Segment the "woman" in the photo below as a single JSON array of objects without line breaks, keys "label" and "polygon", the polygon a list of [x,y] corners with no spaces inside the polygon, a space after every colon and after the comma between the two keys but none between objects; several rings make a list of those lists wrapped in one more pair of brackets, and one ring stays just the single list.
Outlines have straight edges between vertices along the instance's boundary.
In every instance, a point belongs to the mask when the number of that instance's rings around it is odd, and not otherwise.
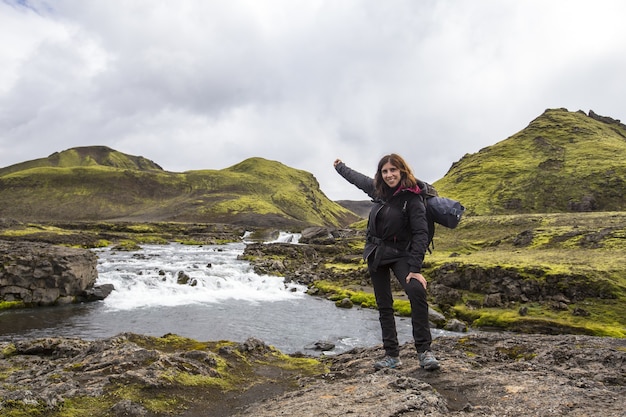
[{"label": "woman", "polygon": [[367,262],[379,313],[385,357],[373,365],[376,369],[401,367],[391,287],[391,270],[403,287],[410,301],[414,342],[418,353],[421,367],[428,370],[439,369],[439,364],[431,350],[431,336],[428,318],[428,308],[426,291],[427,283],[420,271],[428,243],[428,229],[424,203],[421,197],[418,183],[404,159],[395,153],[383,157],[378,164],[377,171],[373,179],[351,169],[338,159],[333,163],[337,172],[372,198],[374,205],[369,215],[367,237],[363,256]]}]

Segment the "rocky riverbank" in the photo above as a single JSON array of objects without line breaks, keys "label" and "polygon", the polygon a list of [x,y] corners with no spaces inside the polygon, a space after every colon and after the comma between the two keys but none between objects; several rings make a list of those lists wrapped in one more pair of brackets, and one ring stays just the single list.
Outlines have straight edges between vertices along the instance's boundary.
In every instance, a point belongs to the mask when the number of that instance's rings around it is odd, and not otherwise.
[{"label": "rocky riverbank", "polygon": [[428,372],[420,369],[415,349],[408,344],[401,348],[401,369],[374,371],[372,363],[383,354],[380,347],[358,349],[335,356],[318,359],[283,355],[260,341],[252,339],[240,344],[225,342],[199,342],[172,335],[156,338],[127,333],[100,341],[54,338],[0,344],[0,412],[7,417],[28,415],[53,416],[248,416],[407,416],[622,416],[626,407],[626,345],[625,340],[584,336],[559,336],[477,333],[459,337],[439,337],[433,346],[442,364],[440,371]]},{"label": "rocky riverbank", "polygon": [[[379,346],[321,358],[284,355],[255,338],[241,344],[228,342],[200,342],[169,335],[159,338],[128,334],[97,341],[57,338],[0,343],[0,415],[11,417],[30,415],[43,417],[90,416],[305,416],[503,416],[623,416],[626,405],[626,339],[606,337],[473,332],[462,336],[436,338],[433,347],[443,367],[432,373],[421,370],[413,346],[402,346],[403,368],[374,372],[372,365],[383,353]],[[528,281],[540,269],[524,270],[526,277],[503,268],[490,269],[484,278],[474,270],[443,269],[440,275],[433,269],[430,290],[435,307],[444,310],[463,299],[468,319],[479,310],[494,311],[494,317],[512,317],[533,324],[524,314],[539,313],[516,308],[527,300],[543,307],[542,314],[562,314],[566,322],[581,311],[573,301],[593,296],[599,287],[603,291],[583,307],[587,310],[602,302],[603,315],[619,315],[620,289],[614,286],[582,286],[576,275],[568,288],[551,282],[559,292],[552,294],[541,280]],[[280,275],[308,285],[315,294],[315,284],[327,280],[338,287],[368,293],[368,279],[356,242],[363,241],[358,231],[320,231],[307,245],[279,245],[249,244],[243,257],[251,261],[258,272]],[[185,230],[185,237],[194,242],[212,243],[230,237],[227,232],[205,228]],[[549,322],[537,320],[536,324],[515,330],[551,332],[587,330],[579,327],[564,327],[554,320]],[[465,273],[470,274],[474,282],[490,282],[489,294],[472,292],[479,289],[461,287]],[[131,233],[131,226],[111,226],[110,241],[117,241]],[[92,234],[79,232],[70,240],[95,242],[104,236],[101,230]],[[171,237],[155,236],[150,228],[133,228],[141,230],[143,241],[169,241]],[[615,328],[622,328],[623,316],[617,318]],[[527,284],[518,295],[517,284]]]},{"label": "rocky riverbank", "polygon": [[22,306],[43,306],[99,300],[103,299],[113,290],[111,286],[94,286],[97,278],[97,256],[89,250],[61,246],[38,242],[12,242],[0,240],[0,302],[8,303]]}]

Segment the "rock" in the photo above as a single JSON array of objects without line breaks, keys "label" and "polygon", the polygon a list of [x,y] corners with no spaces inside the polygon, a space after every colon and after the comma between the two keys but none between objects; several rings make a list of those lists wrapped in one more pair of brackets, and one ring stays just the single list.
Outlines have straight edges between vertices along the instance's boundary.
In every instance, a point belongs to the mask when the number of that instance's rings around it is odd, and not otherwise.
[{"label": "rock", "polygon": [[0,218],[0,229],[9,229],[21,224],[22,223],[14,219],[8,218]]},{"label": "rock", "polygon": [[446,319],[444,315],[437,311],[429,307],[428,313],[429,317],[429,321],[439,326],[443,325],[446,321]]},{"label": "rock", "polygon": [[245,352],[251,352],[255,351],[260,352],[268,352],[271,348],[261,340],[253,337],[246,339],[246,341],[240,346],[239,350]]},{"label": "rock", "polygon": [[440,306],[453,306],[458,303],[461,299],[461,293],[457,290],[444,285],[433,285],[430,290],[430,294],[433,298],[434,302]]},{"label": "rock", "polygon": [[188,275],[183,271],[179,271],[177,275],[177,284],[181,285],[185,285],[189,284],[191,279],[189,275]]},{"label": "rock", "polygon": [[[381,348],[357,349],[325,359],[330,367],[329,373],[297,390],[254,403],[235,416],[272,417],[278,415],[296,415],[300,417],[316,417],[322,415],[328,417],[351,415],[376,417],[413,416],[447,417],[453,415],[492,417],[508,415],[525,416],[560,415],[597,415],[621,417],[626,406],[626,354],[623,341],[617,339],[570,336],[514,335],[490,333],[479,333],[461,337],[439,337],[433,343],[433,349],[443,367],[439,371],[429,372],[421,369],[415,348],[408,343],[401,347],[402,368],[375,372],[372,365],[383,353]],[[602,375],[602,382],[597,380],[596,375]]]},{"label": "rock", "polygon": [[620,120],[611,118],[611,117],[599,115],[592,110],[589,110],[589,112],[588,116],[593,119],[607,124],[614,124],[626,129],[626,125],[622,124]]},{"label": "rock", "polygon": [[550,304],[550,308],[556,311],[567,311],[569,308],[567,304],[563,302],[553,302]]},{"label": "rock", "polygon": [[468,328],[466,324],[461,321],[457,319],[451,319],[445,324],[444,329],[446,330],[454,332],[467,332]]},{"label": "rock", "polygon": [[353,307],[353,302],[348,298],[343,298],[343,299],[336,302],[336,306],[340,308],[345,308],[349,309]]},{"label": "rock", "polygon": [[513,241],[513,246],[524,247],[530,245],[534,237],[532,231],[528,230],[522,232],[515,237]]},{"label": "rock", "polygon": [[[274,367],[271,362],[283,356],[259,339],[249,339],[243,343],[201,343],[170,334],[157,339],[147,336],[123,334],[111,338],[93,341],[68,338],[48,338],[0,343],[0,368],[3,378],[0,388],[0,400],[3,406],[38,404],[42,415],[51,414],[61,406],[71,406],[72,399],[98,398],[98,402],[112,401],[106,413],[115,416],[178,415],[178,412],[146,410],[152,399],[159,398],[162,404],[178,404],[184,406],[184,415],[193,416],[215,415],[273,417],[277,415],[307,417],[350,415],[380,417],[427,415],[433,417],[464,416],[489,417],[495,416],[594,415],[621,417],[626,406],[626,343],[621,339],[566,335],[555,336],[489,333],[470,333],[461,337],[443,336],[433,340],[433,350],[441,364],[441,370],[431,372],[420,369],[418,356],[412,343],[402,345],[399,353],[404,366],[398,369],[374,371],[373,363],[383,355],[382,346],[355,349],[341,354],[325,356],[317,374],[306,374],[302,371],[289,371],[285,365],[296,362],[281,362]],[[242,385],[225,390],[226,385],[214,384],[194,386],[192,382],[208,378],[212,381],[227,379],[230,371]],[[115,395],[123,385],[135,387],[132,401]],[[240,371],[256,365],[242,380]],[[319,348],[329,347],[332,343],[319,341]],[[207,349],[211,345],[218,347],[216,353]],[[186,379],[191,385],[181,385]]]},{"label": "rock", "polygon": [[333,350],[336,346],[334,343],[325,341],[318,341],[311,345],[305,347],[305,349],[309,350],[324,351],[329,351]]},{"label": "rock", "polygon": [[485,295],[483,303],[484,307],[501,307],[503,304],[502,298],[502,294],[498,293],[494,294],[489,294]]},{"label": "rock", "polygon": [[86,302],[96,301],[103,300],[110,295],[111,292],[116,288],[111,284],[102,284],[104,285],[94,287],[89,289],[85,290],[83,294],[78,297],[78,300]]},{"label": "rock", "polygon": [[578,307],[577,307],[573,309],[572,314],[572,315],[577,316],[587,317],[590,316],[590,313],[586,310],[582,308]]},{"label": "rock", "polygon": [[97,256],[89,250],[32,242],[14,242],[0,241],[0,301],[20,301],[29,306],[42,306],[81,301],[83,294],[92,288],[97,278]]},{"label": "rock", "polygon": [[570,304],[572,302],[568,298],[563,295],[564,294],[559,293],[551,297],[553,301],[554,301],[566,304]]},{"label": "rock", "polygon": [[311,243],[316,244],[333,243],[334,239],[332,232],[332,230],[326,227],[309,227],[302,231],[300,239],[300,243]]},{"label": "rock", "polygon": [[285,267],[284,263],[280,260],[273,260],[271,264],[270,268],[275,271],[281,272],[285,271]]},{"label": "rock", "polygon": [[114,416],[119,417],[139,417],[147,415],[148,411],[141,405],[136,403],[129,400],[122,400],[114,405],[110,410]]}]

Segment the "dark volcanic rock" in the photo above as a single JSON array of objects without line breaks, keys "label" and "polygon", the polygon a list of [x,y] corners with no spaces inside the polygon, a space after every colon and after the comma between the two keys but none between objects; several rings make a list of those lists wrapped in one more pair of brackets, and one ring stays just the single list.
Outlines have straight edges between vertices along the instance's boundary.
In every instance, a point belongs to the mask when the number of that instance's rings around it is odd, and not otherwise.
[{"label": "dark volcanic rock", "polygon": [[375,372],[372,365],[384,352],[380,349],[358,349],[330,358],[330,373],[301,389],[251,406],[239,416],[252,415],[262,417],[295,415],[305,417],[352,415],[378,417],[407,416],[548,416],[560,415],[583,416],[622,416],[626,407],[626,340],[577,336],[507,335],[490,334],[472,334],[462,338],[442,337],[435,340],[433,347],[442,365],[439,371],[429,372],[421,369],[414,348],[409,344],[403,346],[401,352],[402,368]]},{"label": "dark volcanic rock", "polygon": [[106,292],[106,288],[90,293],[85,292],[92,289],[97,277],[97,258],[95,254],[88,250],[31,242],[14,242],[0,241],[0,301],[15,301],[22,302],[27,305],[48,305],[69,303],[85,300],[81,297],[91,298],[103,296]]},{"label": "dark volcanic rock", "polygon": [[[80,339],[54,338],[0,342],[0,410],[10,410],[20,405],[39,404],[42,410],[54,410],[72,398],[97,398],[107,402],[112,415],[143,415],[150,398],[170,398],[170,404],[184,403],[185,412],[172,414],[172,410],[149,415],[218,416],[293,416],[306,417],[355,415],[366,417],[429,416],[433,417],[464,416],[551,416],[556,415],[621,417],[626,406],[626,340],[580,336],[558,336],[473,333],[462,337],[438,337],[432,345],[441,365],[441,370],[431,372],[421,369],[415,348],[410,342],[402,346],[400,354],[403,365],[399,369],[375,371],[372,364],[383,355],[382,347],[360,348],[334,356],[321,357],[328,370],[311,373],[287,369],[283,364],[269,365],[278,357],[272,349],[255,338],[240,344],[219,343],[223,346],[217,352],[208,350],[208,344],[183,339],[175,335],[167,335],[160,339],[125,333],[105,340],[85,341]],[[241,366],[252,367],[238,386],[226,391],[222,385],[180,385],[182,381],[227,379],[230,371],[235,377],[243,371]],[[140,388],[131,402],[123,398],[109,396],[121,386]],[[188,376],[176,378],[182,371]]]}]

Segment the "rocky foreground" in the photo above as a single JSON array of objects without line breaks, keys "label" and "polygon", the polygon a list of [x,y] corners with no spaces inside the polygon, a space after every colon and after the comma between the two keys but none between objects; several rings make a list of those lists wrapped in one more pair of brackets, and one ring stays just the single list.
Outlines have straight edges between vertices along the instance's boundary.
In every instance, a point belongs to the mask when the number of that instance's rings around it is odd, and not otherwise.
[{"label": "rocky foreground", "polygon": [[624,416],[626,411],[626,342],[622,340],[572,336],[547,336],[484,334],[476,334],[460,338],[442,337],[436,341],[435,348],[443,366],[439,371],[429,372],[421,369],[414,349],[406,344],[401,351],[402,369],[373,372],[372,361],[382,352],[376,349],[361,349],[332,358],[330,372],[313,381],[303,388],[254,405],[239,415],[272,416],[449,416],[454,415],[475,416]]},{"label": "rocky foreground", "polygon": [[254,338],[241,344],[224,342],[202,343],[170,335],[159,338],[128,334],[97,341],[57,338],[0,343],[0,413],[5,416],[29,415],[46,416],[147,416],[178,415],[190,417],[209,416],[446,416],[623,416],[626,409],[626,340],[583,336],[554,336],[487,333],[474,333],[459,337],[439,337],[433,346],[443,366],[439,371],[429,372],[420,369],[414,348],[407,344],[401,349],[402,369],[373,371],[372,363],[383,354],[380,347],[361,349],[319,359],[285,356]]}]

